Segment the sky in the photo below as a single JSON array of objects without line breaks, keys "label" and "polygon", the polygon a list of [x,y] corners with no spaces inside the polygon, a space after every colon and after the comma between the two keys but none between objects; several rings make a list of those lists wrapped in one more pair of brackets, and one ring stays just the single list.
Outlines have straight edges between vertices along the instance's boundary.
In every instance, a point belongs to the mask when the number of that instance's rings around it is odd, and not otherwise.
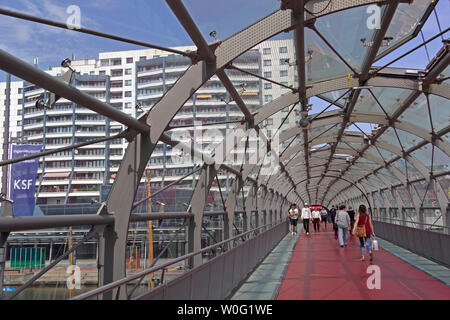
[{"label": "sky", "polygon": [[[80,8],[82,27],[122,36],[164,46],[192,45],[193,43],[165,1],[161,0],[104,0],[100,1],[84,0],[79,1],[69,0],[2,0],[0,7],[22,12],[36,16],[65,23],[71,14],[66,11],[73,4]],[[66,30],[3,16],[0,19],[0,48],[29,63],[33,63],[34,58],[39,57],[39,68],[46,69],[50,66],[57,66],[65,57],[87,58],[98,59],[98,52],[137,49],[142,47]],[[208,34],[213,30],[217,31],[217,39],[223,40],[249,25],[279,9],[280,3],[276,0],[183,0],[185,5],[207,41],[214,41]],[[428,63],[425,48],[422,48],[392,65],[396,67],[403,67],[423,69]],[[436,6],[442,30],[450,26],[450,0],[441,0]],[[421,34],[420,35],[376,63],[383,65],[422,42]],[[433,12],[423,28],[424,39],[428,39],[440,31]],[[431,59],[442,46],[441,37],[426,45]],[[328,105],[320,99],[312,98],[313,109],[312,113],[318,112]],[[4,81],[5,74],[0,71],[0,81]]]}]

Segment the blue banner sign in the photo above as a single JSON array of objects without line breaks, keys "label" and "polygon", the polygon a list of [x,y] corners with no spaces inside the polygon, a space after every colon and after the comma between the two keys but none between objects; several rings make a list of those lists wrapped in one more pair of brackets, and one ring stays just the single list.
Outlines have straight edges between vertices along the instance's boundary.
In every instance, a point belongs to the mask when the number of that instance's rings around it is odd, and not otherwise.
[{"label": "blue banner sign", "polygon": [[[39,164],[39,158],[36,158],[15,163],[11,165],[10,184],[10,198],[14,201],[13,206],[13,217],[28,216],[32,216],[34,211],[35,203],[35,187],[37,172]],[[11,158],[17,158],[30,155],[42,151],[42,145],[12,145]]]}]

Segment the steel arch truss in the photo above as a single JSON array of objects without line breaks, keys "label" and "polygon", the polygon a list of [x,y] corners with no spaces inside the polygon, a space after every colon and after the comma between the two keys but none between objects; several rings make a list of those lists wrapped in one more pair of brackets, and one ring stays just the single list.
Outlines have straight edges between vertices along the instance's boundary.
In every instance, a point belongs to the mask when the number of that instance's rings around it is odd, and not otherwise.
[{"label": "steel arch truss", "polygon": [[[364,197],[370,207],[379,210],[382,202],[389,203],[393,194],[403,187],[410,187],[410,195],[419,216],[423,207],[423,201],[412,184],[422,180],[434,185],[442,212],[447,212],[444,190],[437,177],[420,161],[411,154],[428,143],[450,157],[450,145],[442,137],[450,131],[449,125],[437,132],[429,132],[416,124],[398,119],[421,94],[432,95],[450,99],[450,85],[435,80],[448,65],[450,58],[448,44],[423,76],[399,76],[395,69],[384,68],[382,73],[371,69],[373,62],[381,57],[377,54],[398,5],[401,1],[339,0],[328,6],[329,0],[309,1],[302,7],[303,1],[283,1],[280,9],[221,42],[208,44],[180,0],[167,0],[168,4],[197,47],[196,53],[180,53],[192,59],[192,64],[186,71],[150,110],[136,119],[62,82],[0,50],[0,68],[127,126],[123,135],[129,142],[110,194],[100,213],[115,216],[114,224],[107,226],[102,235],[102,247],[98,256],[103,265],[99,284],[103,285],[125,277],[126,273],[125,257],[128,229],[136,193],[148,162],[159,141],[175,147],[182,145],[204,161],[194,188],[188,211],[193,214],[188,223],[188,252],[201,250],[201,229],[206,199],[219,169],[235,175],[224,205],[224,238],[232,237],[238,198],[242,197],[243,230],[249,230],[253,221],[257,225],[282,219],[288,203],[293,202],[330,204],[334,201],[356,203]],[[304,45],[303,28],[323,16],[369,4],[384,5],[381,29],[375,32],[372,46],[364,61],[360,72],[314,83],[307,87],[303,67],[299,67],[299,88],[263,105],[252,114],[224,71],[235,59],[265,40],[286,31],[297,30],[297,60],[304,61]],[[238,169],[225,163],[236,143],[233,134],[240,130],[246,133],[245,146],[249,143],[250,131],[256,130],[272,156],[279,148],[271,145],[260,129],[261,123],[284,108],[300,102],[303,112],[308,98],[344,89],[350,90],[350,99],[337,110],[309,116],[310,130],[335,125],[339,131],[314,137],[307,131],[295,126],[279,133],[280,143],[300,135],[305,141],[301,144],[289,145],[280,156],[279,164],[273,167],[268,175],[261,174],[264,158],[248,163],[243,160]],[[170,123],[187,101],[214,75],[217,75],[244,115],[240,124],[209,154],[183,144],[166,135]],[[412,92],[391,115],[353,112],[363,86],[406,89]],[[423,143],[405,150],[380,139],[387,127],[402,130],[423,139]],[[348,125],[357,122],[378,124],[382,129],[369,137],[345,130]],[[402,158],[409,162],[423,177],[413,182],[392,164]],[[382,157],[366,152],[369,147],[385,150],[396,157],[386,162]],[[342,147],[342,143],[364,143],[371,142],[360,150]],[[201,256],[196,256],[190,263],[191,268],[201,264]],[[125,297],[123,292],[109,292],[109,296]],[[329,147],[312,150],[312,147],[327,143]],[[391,179],[380,173],[384,169],[393,175]],[[251,158],[251,154],[246,149],[244,159]],[[337,154],[353,156],[350,161]],[[325,157],[325,162],[313,158],[319,156]],[[255,178],[252,173],[259,167],[258,173]],[[374,166],[357,160],[372,162]],[[327,188],[319,187],[325,181]],[[387,189],[392,194],[384,194]]]}]

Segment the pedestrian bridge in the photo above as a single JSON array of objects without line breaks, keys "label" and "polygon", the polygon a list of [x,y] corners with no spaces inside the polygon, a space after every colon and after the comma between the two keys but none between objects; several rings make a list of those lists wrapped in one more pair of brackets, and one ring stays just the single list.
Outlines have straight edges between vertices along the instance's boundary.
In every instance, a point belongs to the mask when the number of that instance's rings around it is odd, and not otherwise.
[{"label": "pedestrian bridge", "polygon": [[[160,50],[190,61],[189,66],[157,99],[136,101],[136,116],[75,88],[67,80],[74,70],[66,58],[61,66],[68,69],[59,79],[0,49],[0,70],[46,89],[47,101],[36,101],[36,108],[50,107],[60,97],[123,125],[126,130],[102,138],[46,150],[23,158],[3,159],[2,166],[119,139],[127,140],[127,147],[107,198],[97,202],[96,214],[64,214],[12,218],[11,202],[2,195],[3,216],[0,220],[0,262],[4,267],[8,238],[13,232],[80,226],[91,227],[83,238],[6,298],[13,298],[87,241],[95,240],[98,245],[98,288],[79,295],[73,299],[214,299],[263,297],[277,299],[449,299],[450,221],[448,204],[450,144],[449,140],[450,94],[449,74],[450,48],[447,25],[441,28],[436,10],[438,1],[302,0],[274,0],[278,9],[223,40],[218,40],[216,30],[209,33],[215,42],[208,43],[181,0],[166,0],[168,5],[195,46],[196,50],[178,50],[84,28],[68,28],[75,32]],[[354,237],[347,248],[340,249],[328,231],[290,238],[286,217],[289,203],[324,205],[366,205],[373,219],[376,234],[384,241],[372,264],[358,261],[358,245]],[[179,221],[173,234],[181,234],[186,254],[137,272],[127,271],[130,225],[150,221],[174,221]],[[226,96],[211,96],[216,107],[231,108],[238,116],[220,123],[223,135],[211,135],[207,149],[196,139],[180,139],[176,129],[195,130],[197,114],[192,111],[196,101],[210,96],[197,96],[217,85],[223,87]],[[190,158],[188,170],[150,195],[144,195],[146,170],[154,169],[161,145],[170,146],[173,153]],[[267,62],[263,48],[258,70],[245,70],[247,54],[265,40],[285,36],[293,40],[296,59],[287,59],[281,49]],[[170,189],[188,190],[189,200],[185,203],[176,198],[172,210],[167,210],[157,196]],[[0,8],[1,15],[65,29],[66,24]],[[276,62],[286,68],[276,79],[262,68]],[[425,39],[422,28],[429,19],[436,19],[436,32]],[[381,290],[367,285],[370,269],[374,276],[380,275]],[[206,224],[214,219],[221,223],[214,236]],[[272,84],[282,91],[274,97],[266,91]],[[175,122],[174,117],[187,114],[188,122]],[[259,79],[251,89],[242,79]],[[283,81],[282,76],[293,74],[291,84]],[[72,151],[72,173],[75,169],[75,155]],[[148,206],[154,209],[151,214],[143,213]],[[183,183],[187,177],[192,177],[192,184]],[[202,127],[213,124],[204,119]]]}]

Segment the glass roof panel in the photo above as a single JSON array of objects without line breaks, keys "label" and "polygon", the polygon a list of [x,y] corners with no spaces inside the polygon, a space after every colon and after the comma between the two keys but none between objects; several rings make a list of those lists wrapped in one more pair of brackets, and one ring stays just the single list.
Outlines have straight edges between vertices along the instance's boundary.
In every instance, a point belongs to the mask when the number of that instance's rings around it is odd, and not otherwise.
[{"label": "glass roof panel", "polygon": [[[345,105],[346,99],[349,95],[351,91],[348,91],[348,89],[343,89],[341,90],[333,91],[321,94],[323,97],[327,98],[332,101],[336,101],[336,104],[343,106]],[[345,95],[343,94],[346,93]]]},{"label": "glass roof panel", "polygon": [[314,32],[310,29],[305,29],[304,33],[305,37],[305,53],[306,83],[311,83],[333,78],[351,73],[351,70],[341,61],[337,55],[332,52],[323,40]]},{"label": "glass roof panel", "polygon": [[[357,72],[361,71],[361,67],[366,55],[369,51],[369,47],[362,44],[372,40],[376,29],[371,29],[367,27],[367,10],[368,6],[360,6],[328,15],[320,18],[316,20],[315,25],[317,29],[327,40],[334,48]],[[360,39],[365,39],[364,41]]]},{"label": "glass roof panel", "polygon": [[406,161],[407,165],[407,176],[409,180],[420,179],[418,178],[423,178],[423,176],[421,172],[416,169],[409,161]]},{"label": "glass roof panel", "polygon": [[396,157],[397,155],[387,150],[380,148],[378,148],[382,156],[385,161],[389,161]]},{"label": "glass roof panel", "polygon": [[379,179],[376,175],[372,174],[368,177],[368,178],[375,182],[376,182],[379,187],[385,187],[385,185],[383,181]]},{"label": "glass roof panel", "polygon": [[393,184],[397,184],[400,183],[400,182],[392,172],[385,168],[381,168],[383,169],[378,170],[377,174],[381,175]]},{"label": "glass roof panel", "polygon": [[403,175],[407,176],[405,160],[402,158],[396,161],[391,164],[393,166],[400,171]]},{"label": "glass roof panel", "polygon": [[376,87],[369,89],[363,89],[361,93],[355,106],[355,112],[358,112],[374,114],[380,114],[385,115],[386,113],[391,116],[401,105],[404,100],[408,97],[411,92],[410,90],[398,88]]},{"label": "glass roof panel", "polygon": [[349,149],[349,148],[356,151],[360,151],[366,146],[362,143],[348,142],[344,141],[344,142],[339,143],[338,147],[346,148]]},{"label": "glass roof panel", "polygon": [[421,162],[424,166],[431,170],[432,152],[432,144],[428,144],[411,153],[411,156],[415,158]]},{"label": "glass roof panel", "polygon": [[400,145],[399,138],[397,138],[397,136],[395,132],[395,129],[391,127],[388,127],[386,131],[377,139],[380,141],[382,141],[401,149],[402,146]]},{"label": "glass roof panel", "polygon": [[427,102],[424,94],[421,94],[400,116],[399,119],[410,123],[416,125],[429,131],[431,131],[431,124],[428,111]]},{"label": "glass roof panel", "polygon": [[450,122],[450,100],[434,95],[429,95],[429,99],[431,114],[433,124],[434,132],[438,132],[448,126]]},{"label": "glass roof panel", "polygon": [[434,160],[433,165],[433,173],[435,174],[447,171],[449,170],[450,162],[450,157],[437,147],[434,147],[434,151],[433,160]]},{"label": "glass roof panel", "polygon": [[365,158],[361,157],[354,163],[359,164],[357,163],[361,164],[362,167],[368,167],[372,169],[373,170],[378,168],[379,166],[378,164]]},{"label": "glass roof panel", "polygon": [[419,23],[428,7],[432,2],[432,0],[423,0],[419,1],[415,1],[412,3],[399,3],[391,23],[388,28],[386,33],[386,37],[392,37],[389,43],[389,46],[381,46],[377,53],[380,54],[396,45],[404,39],[411,35],[418,26],[419,28]]},{"label": "glass roof panel", "polygon": [[376,148],[375,146],[371,146],[364,152],[366,153],[375,157],[376,157],[380,159],[380,161],[384,161],[383,157],[379,154],[381,153],[382,155],[382,149],[380,148]]},{"label": "glass roof panel", "polygon": [[371,89],[373,93],[385,111],[391,117],[395,112],[402,104],[411,93],[412,91],[407,89],[386,87],[376,87]]},{"label": "glass roof panel", "polygon": [[[256,0],[242,1],[238,0],[220,1],[215,1],[211,4],[211,0],[198,0],[194,1],[183,1],[184,4],[206,40],[211,43],[214,39],[209,35],[213,30],[216,31],[216,40],[223,40],[268,15],[280,9],[280,5],[277,1],[267,0]],[[170,7],[166,6],[169,11]]]},{"label": "glass roof panel", "polygon": [[354,112],[366,113],[373,114],[380,114],[384,115],[383,109],[380,106],[376,101],[368,89],[362,89],[361,92],[355,105]]},{"label": "glass roof panel", "polygon": [[402,146],[407,150],[418,144],[423,141],[423,139],[417,136],[406,131],[400,130],[401,129],[396,129],[398,135],[400,139]]},{"label": "glass roof panel", "polygon": [[339,125],[333,124],[328,125],[322,126],[312,129],[308,136],[308,138],[310,142],[314,139],[318,137],[327,136],[333,135],[338,133],[339,129]]}]

